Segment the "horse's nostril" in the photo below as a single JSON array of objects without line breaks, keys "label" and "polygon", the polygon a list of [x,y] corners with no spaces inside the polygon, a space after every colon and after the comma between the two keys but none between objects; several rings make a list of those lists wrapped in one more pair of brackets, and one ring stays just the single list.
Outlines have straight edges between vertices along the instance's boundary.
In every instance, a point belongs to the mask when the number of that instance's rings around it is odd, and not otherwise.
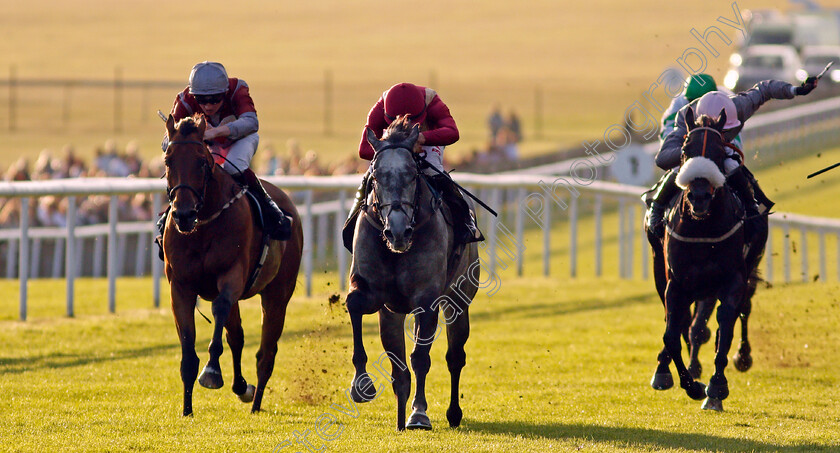
[{"label": "horse's nostril", "polygon": [[382,232],[389,241],[393,241],[394,239],[393,233],[392,233],[390,229],[386,229]]},{"label": "horse's nostril", "polygon": [[406,228],[405,232],[405,236],[406,238],[410,238],[412,236],[413,232],[413,228],[409,226],[409,227]]}]

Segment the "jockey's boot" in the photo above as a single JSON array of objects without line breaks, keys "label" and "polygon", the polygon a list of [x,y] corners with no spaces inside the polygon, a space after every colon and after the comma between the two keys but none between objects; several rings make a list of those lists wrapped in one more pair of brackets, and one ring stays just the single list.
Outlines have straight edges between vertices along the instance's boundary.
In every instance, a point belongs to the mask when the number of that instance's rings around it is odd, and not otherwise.
[{"label": "jockey's boot", "polygon": [[485,239],[475,223],[475,218],[461,192],[449,176],[443,175],[436,175],[431,177],[433,186],[440,192],[442,197],[447,203],[450,208],[453,219],[453,225],[456,244],[465,244],[482,241]]},{"label": "jockey's boot", "polygon": [[769,199],[760,187],[756,179],[749,169],[742,165],[741,167],[752,188],[754,197],[758,205],[759,212],[763,214],[769,212],[775,204],[774,202]]},{"label": "jockey's boot", "polygon": [[357,190],[353,205],[344,224],[342,231],[342,237],[344,246],[352,253],[352,245],[356,219],[367,196],[367,187],[371,171],[369,168],[363,176],[361,183]]},{"label": "jockey's boot", "polygon": [[665,229],[664,214],[665,209],[670,200],[678,193],[680,189],[676,184],[677,171],[672,170],[668,172],[660,179],[659,186],[653,196],[647,216],[647,228],[656,238],[663,238]]},{"label": "jockey's boot", "polygon": [[750,242],[754,234],[760,226],[762,221],[761,217],[751,184],[747,176],[745,168],[742,164],[727,177],[727,183],[741,202],[745,211],[745,220],[744,225],[745,241]]},{"label": "jockey's boot", "polygon": [[288,240],[291,236],[291,232],[292,222],[291,217],[281,210],[265,190],[256,174],[249,167],[237,175],[233,175],[236,181],[246,186],[250,192],[256,196],[262,211],[265,231],[272,239],[283,240]]},{"label": "jockey's boot", "polygon": [[164,211],[161,215],[159,219],[157,220],[156,225],[159,235],[155,237],[155,243],[158,245],[159,251],[158,255],[161,261],[164,261],[164,255],[162,241],[162,236],[163,236],[166,223],[167,216],[170,209],[170,206],[167,205],[166,209]]}]

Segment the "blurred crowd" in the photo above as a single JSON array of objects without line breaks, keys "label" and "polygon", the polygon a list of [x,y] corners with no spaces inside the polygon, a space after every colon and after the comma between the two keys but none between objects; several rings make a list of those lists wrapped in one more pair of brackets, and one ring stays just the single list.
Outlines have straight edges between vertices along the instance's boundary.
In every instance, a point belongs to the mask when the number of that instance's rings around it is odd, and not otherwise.
[{"label": "blurred crowd", "polygon": [[[33,181],[68,178],[91,177],[124,177],[158,178],[165,172],[161,154],[150,160],[144,160],[135,142],[129,143],[121,150],[115,141],[110,140],[95,151],[91,163],[79,158],[74,148],[68,144],[58,154],[46,149],[42,151],[34,163],[22,157],[8,167],[3,175],[5,181]],[[369,162],[359,158],[356,153],[349,153],[342,159],[327,163],[321,161],[315,150],[304,151],[297,140],[289,139],[283,152],[278,152],[272,143],[263,144],[254,159],[254,169],[258,175],[294,175],[317,176],[361,174],[367,170]],[[473,151],[459,162],[447,162],[446,167],[476,171],[497,169],[518,159],[518,144],[522,139],[519,119],[512,109],[505,118],[497,105],[488,118],[488,139],[485,149]],[[63,197],[45,196],[29,202],[31,226],[66,227],[67,199]],[[153,220],[151,193],[119,196],[118,213],[119,222]],[[107,223],[110,195],[93,195],[77,200],[77,225]],[[0,228],[17,227],[20,221],[20,198],[0,199]]]}]

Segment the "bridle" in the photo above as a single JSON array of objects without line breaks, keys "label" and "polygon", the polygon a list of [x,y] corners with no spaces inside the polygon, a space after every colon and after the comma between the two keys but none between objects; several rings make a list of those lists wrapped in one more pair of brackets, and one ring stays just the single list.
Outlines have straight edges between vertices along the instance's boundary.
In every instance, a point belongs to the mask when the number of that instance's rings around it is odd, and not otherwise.
[{"label": "bridle", "polygon": [[701,156],[705,158],[708,141],[708,135],[709,131],[710,131],[717,135],[722,140],[724,144],[727,143],[720,131],[711,127],[705,126],[700,126],[702,127],[697,127],[689,131],[687,135],[686,142],[690,136],[697,131],[704,131],[703,139],[703,143],[701,151]]},{"label": "bridle", "polygon": [[[378,191],[374,189],[372,206],[376,212],[377,220],[384,226],[385,220],[383,217],[384,210],[388,208],[405,212],[404,207],[411,208],[411,217],[409,226],[413,229],[416,227],[416,216],[418,209],[418,204],[421,193],[421,174],[417,156],[413,154],[415,165],[415,190],[414,199],[410,201],[400,199],[391,203],[381,203],[379,199],[379,195]],[[392,149],[407,149],[400,144],[389,144],[379,149],[371,164],[371,176],[375,185],[376,181],[376,175],[375,170],[378,157],[384,151]]]},{"label": "bridle", "polygon": [[[201,192],[190,185],[186,184],[179,184],[171,188],[167,187],[167,196],[169,201],[169,205],[172,206],[174,199],[175,192],[180,189],[187,189],[192,192],[198,199],[196,207],[196,211],[200,211],[204,203],[206,188],[212,173],[210,166],[205,159],[202,166],[202,170],[204,174],[204,180]],[[203,142],[195,140],[178,140],[172,141],[167,145],[167,152],[173,144],[192,144],[204,147],[205,145]]]}]

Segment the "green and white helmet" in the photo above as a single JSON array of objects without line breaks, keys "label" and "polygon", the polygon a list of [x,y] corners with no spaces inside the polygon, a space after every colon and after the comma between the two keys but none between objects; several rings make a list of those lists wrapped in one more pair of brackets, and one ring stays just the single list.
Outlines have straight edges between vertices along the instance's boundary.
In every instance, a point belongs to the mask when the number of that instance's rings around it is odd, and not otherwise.
[{"label": "green and white helmet", "polygon": [[713,77],[704,73],[697,73],[699,74],[690,75],[686,80],[684,94],[688,101],[690,102],[701,97],[707,93],[718,90],[717,85]]},{"label": "green and white helmet", "polygon": [[189,78],[189,93],[195,95],[212,95],[226,92],[228,88],[228,76],[223,65],[219,63],[205,61],[195,65],[192,69]]}]

